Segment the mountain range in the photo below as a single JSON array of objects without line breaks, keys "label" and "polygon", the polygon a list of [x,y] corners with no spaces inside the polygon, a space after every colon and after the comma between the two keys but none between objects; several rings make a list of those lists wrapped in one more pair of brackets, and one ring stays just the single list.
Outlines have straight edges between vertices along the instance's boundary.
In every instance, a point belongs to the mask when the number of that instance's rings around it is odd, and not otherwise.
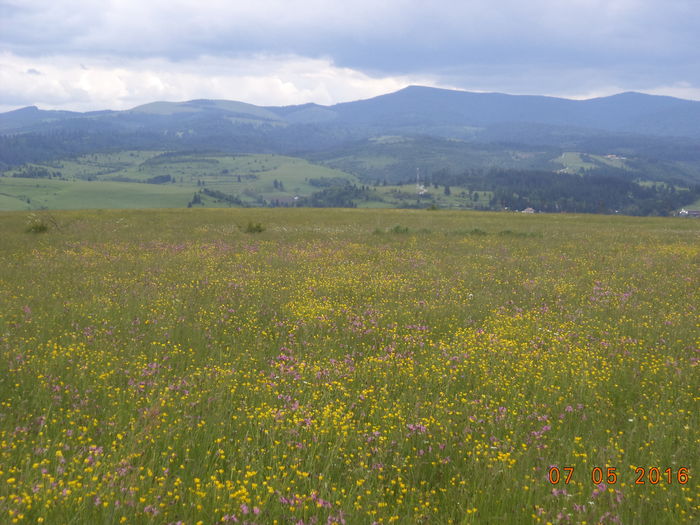
[{"label": "mountain range", "polygon": [[[193,154],[290,156],[337,174],[317,180],[318,185],[340,180],[367,187],[403,185],[422,175],[422,183],[445,187],[446,196],[450,185],[463,188],[468,196],[479,190],[490,196],[490,207],[538,205],[543,209],[594,210],[626,209],[635,214],[668,213],[700,196],[700,102],[631,92],[586,100],[457,91],[412,85],[397,92],[368,99],[329,105],[259,106],[238,101],[201,99],[182,102],[153,102],[122,111],[79,112],[44,110],[32,106],[0,114],[0,175],[14,178],[46,176],[125,183],[136,179],[134,173],[119,172],[128,164],[106,162],[97,175],[88,169],[85,155],[149,152],[168,155],[169,168],[155,173],[152,160],[140,166],[144,181],[174,180],[176,153],[180,164],[193,161]],[[278,191],[284,180],[275,173],[266,184],[276,182],[271,188],[248,187],[248,201],[240,188],[227,182],[216,190],[231,203],[268,203],[294,197],[293,190]],[[340,197],[327,191],[314,201],[308,187],[308,202],[358,203],[358,194],[344,191]],[[184,184],[200,185],[211,175],[192,165],[183,175]],[[532,194],[531,184],[551,188],[564,183],[557,195]],[[84,168],[56,170],[67,159],[73,159]],[[617,201],[602,205],[602,196],[611,191],[617,192]],[[410,192],[404,192],[397,205],[408,205]],[[402,193],[389,195],[385,192],[378,198],[384,203]],[[258,173],[241,171],[242,182]],[[573,205],[587,193],[584,206]],[[470,206],[465,196],[459,205]],[[588,176],[582,183],[575,177]]]},{"label": "mountain range", "polygon": [[223,100],[194,100],[183,102],[154,102],[123,111],[78,112],[42,110],[32,106],[0,114],[0,167],[109,149],[205,149],[222,151],[313,155],[385,136],[430,137],[461,142],[470,145],[517,145],[531,147],[549,147],[600,154],[639,155],[650,159],[700,162],[700,102],[631,92],[600,98],[577,100],[540,96],[523,96],[494,93],[476,93],[416,86],[411,86],[397,92],[368,99],[326,106],[312,104],[278,107]]},{"label": "mountain range", "polygon": [[657,136],[700,138],[700,102],[632,92],[585,100],[574,100],[550,97],[467,92],[416,86],[410,86],[397,92],[368,99],[325,106],[314,104],[278,107],[266,107],[228,100],[194,100],[183,102],[154,102],[123,111],[98,111],[82,113],[67,111],[42,110],[32,106],[0,114],[0,134],[42,131],[64,127],[70,128],[153,129],[168,130],[171,126],[223,120],[233,124],[245,124],[261,126],[328,125],[339,127],[412,128],[443,135],[449,128],[456,135],[472,138],[490,127],[508,125],[525,125],[575,128],[589,132],[628,133]]}]

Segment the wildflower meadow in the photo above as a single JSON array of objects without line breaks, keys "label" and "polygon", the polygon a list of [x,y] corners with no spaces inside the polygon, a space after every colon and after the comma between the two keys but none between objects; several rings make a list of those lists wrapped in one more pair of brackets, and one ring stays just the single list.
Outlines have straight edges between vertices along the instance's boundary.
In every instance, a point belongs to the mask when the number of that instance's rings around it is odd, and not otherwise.
[{"label": "wildflower meadow", "polygon": [[89,524],[372,524],[569,523],[674,524],[700,522],[700,220],[398,210],[200,209],[192,210],[36,212],[0,212],[0,523]]}]

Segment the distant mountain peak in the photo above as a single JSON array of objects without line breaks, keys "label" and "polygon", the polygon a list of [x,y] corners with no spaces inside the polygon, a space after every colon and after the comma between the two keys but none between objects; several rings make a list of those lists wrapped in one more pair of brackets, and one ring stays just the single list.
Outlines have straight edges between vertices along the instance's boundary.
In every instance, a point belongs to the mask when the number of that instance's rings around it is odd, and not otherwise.
[{"label": "distant mountain peak", "polygon": [[32,106],[28,106],[7,112],[6,114],[18,114],[22,113],[27,114],[32,113],[36,113],[40,111],[38,107],[34,105],[30,105]]},{"label": "distant mountain peak", "polygon": [[86,125],[149,129],[201,129],[201,133],[208,133],[214,122],[219,126],[277,126],[281,129],[296,125],[332,125],[346,133],[355,133],[358,128],[370,126],[373,133],[381,128],[380,135],[415,134],[473,138],[478,131],[494,126],[547,126],[662,136],[700,137],[700,102],[634,92],[625,92],[611,96],[580,100],[544,96],[473,92],[419,85],[409,85],[395,92],[366,99],[325,106],[312,103],[279,107],[255,105],[238,101],[211,99],[197,99],[179,102],[159,101],[141,105],[125,111],[84,113],[61,111],[46,111],[30,106],[0,115],[0,132],[40,130],[50,124],[54,129],[65,125],[75,129]]}]

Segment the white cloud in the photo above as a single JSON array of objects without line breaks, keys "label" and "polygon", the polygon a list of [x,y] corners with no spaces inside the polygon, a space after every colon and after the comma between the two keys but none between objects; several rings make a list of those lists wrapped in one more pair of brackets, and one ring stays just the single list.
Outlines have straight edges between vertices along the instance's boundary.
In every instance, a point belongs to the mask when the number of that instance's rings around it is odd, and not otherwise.
[{"label": "white cloud", "polygon": [[[288,105],[312,102],[327,104],[370,97],[400,89],[410,84],[435,85],[434,79],[426,77],[385,77],[375,78],[351,69],[337,67],[328,59],[312,59],[294,56],[258,56],[247,58],[225,58],[205,56],[197,59],[175,62],[160,58],[123,60],[117,62],[107,58],[74,57],[68,55],[34,58],[21,57],[10,53],[1,53],[0,58],[0,97],[5,103],[0,110],[7,110],[33,104],[45,109],[95,110],[100,109],[125,109],[156,100],[178,101],[199,98],[215,98],[239,100],[260,105]],[[41,71],[40,76],[31,71]]]},{"label": "white cloud", "polygon": [[[224,0],[43,0],[0,0],[0,67],[0,95],[5,107],[32,104],[49,107],[126,107],[150,100],[222,97],[267,104],[308,102],[328,103],[387,92],[410,83],[437,84],[475,90],[581,97],[588,93],[607,93],[613,88],[650,92],[667,86],[667,95],[684,93],[695,98],[700,85],[699,33],[700,15],[696,0],[472,0],[462,2],[411,0],[258,0],[251,2]],[[83,75],[74,64],[84,63],[91,73]],[[30,69],[43,73],[28,79]]]}]

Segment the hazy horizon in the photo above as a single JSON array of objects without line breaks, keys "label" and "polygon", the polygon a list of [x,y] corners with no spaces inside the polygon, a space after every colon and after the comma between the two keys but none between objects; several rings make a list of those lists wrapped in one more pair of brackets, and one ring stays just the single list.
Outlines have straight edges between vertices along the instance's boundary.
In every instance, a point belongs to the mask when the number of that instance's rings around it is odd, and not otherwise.
[{"label": "hazy horizon", "polygon": [[432,86],[410,85],[398,90],[360,99],[354,99],[346,101],[341,101],[331,104],[321,104],[311,101],[298,104],[280,105],[259,105],[245,100],[196,98],[181,100],[153,100],[118,110],[109,107],[99,108],[92,110],[68,110],[61,108],[47,108],[32,104],[8,110],[0,110],[0,114],[35,107],[40,110],[50,110],[73,111],[82,113],[86,113],[92,111],[125,111],[136,109],[143,106],[162,103],[169,104],[183,104],[205,100],[217,102],[236,102],[253,105],[260,107],[277,107],[294,106],[308,104],[315,104],[322,107],[331,107],[336,104],[366,100],[379,96],[391,94],[410,87],[423,87],[467,93],[476,94],[490,94],[514,96],[541,96],[549,98],[555,98],[563,100],[580,101],[586,101],[633,93],[638,94],[654,96],[662,96],[686,100],[693,102],[700,102],[700,100],[686,99],[682,97],[675,97],[671,95],[663,95],[659,94],[630,91],[615,93],[598,97],[579,98],[571,97],[560,97],[548,95],[526,95],[514,93],[507,93],[491,91],[472,91],[455,88],[440,88]]}]

